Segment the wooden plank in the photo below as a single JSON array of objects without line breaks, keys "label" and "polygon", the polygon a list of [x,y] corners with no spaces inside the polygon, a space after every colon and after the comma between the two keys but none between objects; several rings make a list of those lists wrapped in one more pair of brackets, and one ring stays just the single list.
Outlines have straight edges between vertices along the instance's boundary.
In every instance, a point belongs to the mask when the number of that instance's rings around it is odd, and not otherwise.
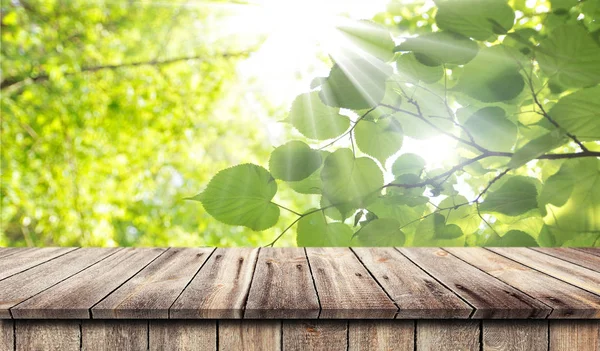
[{"label": "wooden plank", "polygon": [[32,248],[18,247],[2,247],[4,248],[0,248],[0,258],[2,258],[25,251],[26,250],[32,250]]},{"label": "wooden plank", "polygon": [[14,350],[14,320],[0,320],[0,350]]},{"label": "wooden plank", "polygon": [[126,321],[108,320],[84,320],[82,323],[82,349],[88,351],[112,351],[116,350],[123,351],[131,351],[146,350],[148,347],[148,321],[130,320]]},{"label": "wooden plank", "polygon": [[119,248],[81,248],[73,251],[25,271],[0,281],[0,318],[10,318],[9,308],[18,304],[96,263],[120,250]]},{"label": "wooden plank", "polygon": [[156,248],[126,248],[110,256],[85,270],[23,302],[10,309],[14,318],[42,319],[53,318],[77,318],[86,319],[90,318],[90,310],[93,306],[143,268],[164,251],[164,249]]},{"label": "wooden plank", "polygon": [[436,248],[400,248],[402,253],[465,300],[476,309],[472,318],[492,319],[501,318],[545,318],[552,310],[547,306],[526,295],[507,284],[496,279],[443,250]]},{"label": "wooden plank", "polygon": [[306,248],[308,259],[312,269],[313,276],[321,306],[320,318],[327,319],[353,319],[357,318],[366,319],[393,319],[398,308],[394,304],[361,263],[351,250],[347,248]]},{"label": "wooden plank", "polygon": [[176,301],[170,309],[170,318],[207,318],[211,319],[226,318],[242,318],[244,305],[247,298],[259,249],[245,248],[218,248],[213,254]]},{"label": "wooden plank", "polygon": [[414,350],[414,335],[415,321],[373,320],[365,320],[363,321],[349,321],[348,351],[375,351],[398,350]]},{"label": "wooden plank", "polygon": [[587,320],[557,321],[550,321],[550,351],[570,351],[574,350],[581,351],[596,351],[600,350],[600,321]]},{"label": "wooden plank", "polygon": [[429,318],[437,319],[450,318],[469,318],[473,308],[466,303],[455,294],[437,281],[393,248],[352,248],[360,260],[382,286],[399,308],[396,318],[408,319]]},{"label": "wooden plank", "polygon": [[274,351],[281,350],[281,321],[269,320],[220,320],[218,323],[218,350],[261,351]]},{"label": "wooden plank", "polygon": [[595,293],[600,295],[600,273],[588,269],[544,254],[536,251],[525,248],[487,248],[490,250],[537,270],[574,285]]},{"label": "wooden plank", "polygon": [[173,248],[168,250],[120,287],[91,309],[93,319],[111,319],[116,318],[121,319],[125,318],[138,319],[167,319],[169,315],[169,308],[209,257],[214,249],[210,248]]},{"label": "wooden plank", "polygon": [[548,351],[548,321],[524,320],[512,320],[508,321],[492,320],[485,320],[483,323],[483,335],[482,339],[483,343],[483,350],[488,351]]},{"label": "wooden plank", "polygon": [[45,321],[36,320],[32,321],[16,321],[16,351],[45,350],[76,351],[80,350],[80,325],[79,321],[67,320],[69,321]]},{"label": "wooden plank", "polygon": [[168,350],[191,351],[215,351],[217,346],[217,325],[216,321],[195,320],[171,320],[167,321],[155,320],[150,320],[149,325],[149,348],[151,351]]},{"label": "wooden plank", "polygon": [[457,351],[455,350],[468,351],[480,351],[480,329],[479,322],[467,320],[417,320],[417,325],[416,350]]},{"label": "wooden plank", "polygon": [[576,250],[580,251],[597,256],[600,256],[600,248],[573,248]]},{"label": "wooden plank", "polygon": [[244,318],[257,319],[270,319],[274,318],[285,319],[302,319],[317,318],[319,314],[319,304],[305,252],[303,248],[262,248],[259,255],[245,310]]},{"label": "wooden plank", "polygon": [[348,331],[347,326],[347,322],[334,320],[287,320],[283,322],[283,350],[288,351],[320,350],[337,351],[343,351],[347,350],[347,335]]},{"label": "wooden plank", "polygon": [[546,254],[555,257],[584,267],[595,271],[600,273],[600,257],[595,255],[570,248],[530,248],[532,249]]},{"label": "wooden plank", "polygon": [[600,296],[596,295],[535,270],[492,252],[481,248],[445,248],[445,250],[474,266],[551,307],[552,311],[549,318],[600,318]]},{"label": "wooden plank", "polygon": [[20,251],[14,255],[10,255],[0,259],[0,280],[1,280],[50,260],[56,257],[66,254],[66,253],[76,249],[77,248],[65,248],[49,247],[47,248],[33,248]]}]

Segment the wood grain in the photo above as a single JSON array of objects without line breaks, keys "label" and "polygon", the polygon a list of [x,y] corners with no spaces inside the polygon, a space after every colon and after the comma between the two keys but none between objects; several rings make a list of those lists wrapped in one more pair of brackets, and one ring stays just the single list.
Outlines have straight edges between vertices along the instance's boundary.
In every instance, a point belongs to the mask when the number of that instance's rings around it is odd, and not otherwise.
[{"label": "wood grain", "polygon": [[600,248],[573,248],[576,250],[591,254],[596,256],[600,256]]},{"label": "wood grain", "polygon": [[435,248],[413,248],[407,249],[401,248],[400,252],[410,259],[465,300],[476,309],[472,318],[492,319],[499,318],[545,318],[552,310],[547,306],[526,295],[509,285],[494,278],[443,250]]},{"label": "wood grain", "polygon": [[490,351],[548,351],[548,321],[531,321],[518,320],[502,321],[496,320],[492,321],[486,319],[483,323],[483,350]]},{"label": "wood grain", "polygon": [[247,298],[259,249],[243,248],[218,248],[190,283],[170,309],[170,318],[242,318],[244,305]]},{"label": "wood grain", "polygon": [[600,318],[600,296],[596,295],[530,268],[514,261],[482,248],[445,248],[445,250],[502,281],[552,307],[552,311],[549,318]]},{"label": "wood grain", "polygon": [[0,248],[0,258],[2,258],[27,250],[32,250],[32,248],[16,247],[2,247],[4,248]]},{"label": "wood grain", "polygon": [[453,320],[418,320],[417,327],[416,350],[457,351],[455,350],[468,351],[480,351],[480,333],[479,322],[475,321]]},{"label": "wood grain", "polygon": [[363,321],[349,321],[348,348],[349,351],[375,351],[398,350],[414,350],[414,337],[415,321],[373,320],[365,320]]},{"label": "wood grain", "polygon": [[530,248],[532,249],[563,260],[582,266],[600,273],[600,257],[595,255],[570,248]]},{"label": "wood grain", "polygon": [[469,318],[473,308],[466,303],[455,294],[437,281],[393,248],[352,248],[360,260],[400,308],[396,318],[410,319],[427,318],[439,319],[448,318]]},{"label": "wood grain", "polygon": [[398,308],[394,304],[361,263],[351,250],[347,248],[307,248],[306,250],[321,306],[320,318],[327,319],[337,319],[372,318],[393,319]]},{"label": "wood grain", "polygon": [[94,319],[128,318],[135,319],[165,319],[169,317],[169,308],[202,266],[214,249],[202,248],[171,248],[151,263],[94,307],[91,312]]},{"label": "wood grain", "polygon": [[87,351],[131,351],[146,350],[148,347],[148,340],[147,336],[148,330],[148,322],[132,320],[125,321],[109,320],[84,320],[82,323],[82,350]]},{"label": "wood grain", "polygon": [[165,249],[153,248],[127,248],[117,252],[85,270],[21,303],[10,309],[14,318],[37,318],[41,319],[56,318],[70,319],[75,318],[90,319],[90,309],[107,295],[134,275],[162,253]]},{"label": "wood grain", "polygon": [[281,321],[255,320],[252,321],[228,320],[219,321],[218,330],[219,350],[261,351],[275,351],[281,349]]},{"label": "wood grain", "polygon": [[14,350],[14,321],[10,320],[0,320],[0,350]]},{"label": "wood grain", "polygon": [[574,285],[595,293],[600,295],[600,273],[550,256],[536,251],[525,248],[488,248],[488,249],[532,268]]},{"label": "wood grain", "polygon": [[66,254],[0,281],[0,318],[10,318],[9,308],[14,306],[81,271],[120,250],[116,248],[105,249],[103,248],[82,248],[70,252]]},{"label": "wood grain", "polygon": [[6,256],[0,259],[0,280],[1,280],[50,260],[54,258],[76,249],[74,248],[65,248],[50,247],[46,248],[33,248],[21,250],[15,254]]},{"label": "wood grain", "polygon": [[582,320],[578,321],[550,321],[550,351],[570,351],[574,350],[581,351],[596,351],[600,350],[600,321],[594,320]]},{"label": "wood grain", "polygon": [[275,318],[290,319],[317,318],[319,314],[319,304],[305,252],[303,248],[264,248],[260,251],[245,310],[244,318],[257,319],[270,319]]},{"label": "wood grain", "polygon": [[71,320],[67,321],[41,321],[38,320],[34,321],[16,321],[16,351],[46,350],[69,351],[76,351],[80,350],[80,322]]},{"label": "wood grain", "polygon": [[217,330],[216,321],[210,321],[198,320],[194,321],[188,320],[170,320],[166,321],[156,320],[151,320],[149,326],[149,346],[151,351],[166,351],[170,350],[187,351],[215,351],[217,346]]},{"label": "wood grain", "polygon": [[343,322],[332,320],[297,320],[293,321],[283,321],[283,350],[288,351],[320,350],[337,351],[343,351],[347,350],[347,322]]}]

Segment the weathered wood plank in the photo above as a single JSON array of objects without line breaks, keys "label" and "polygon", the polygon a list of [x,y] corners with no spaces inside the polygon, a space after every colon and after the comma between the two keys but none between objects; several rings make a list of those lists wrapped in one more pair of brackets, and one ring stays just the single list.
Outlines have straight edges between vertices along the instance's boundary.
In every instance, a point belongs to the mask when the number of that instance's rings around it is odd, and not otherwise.
[{"label": "weathered wood plank", "polygon": [[167,319],[169,315],[169,308],[202,266],[214,249],[210,248],[171,248],[151,263],[120,287],[91,309],[93,319],[111,319],[115,318],[122,319],[126,318],[137,319]]},{"label": "weathered wood plank", "polygon": [[281,321],[271,320],[255,320],[251,321],[247,320],[242,321],[238,320],[223,320],[218,322],[218,350],[262,351],[274,351],[281,350]]},{"label": "weathered wood plank", "polygon": [[67,248],[49,247],[47,248],[32,248],[23,250],[13,255],[6,256],[0,259],[0,280],[1,280],[50,260],[56,257],[66,254],[66,253],[76,249],[77,248]]},{"label": "weathered wood plank", "polygon": [[112,351],[116,350],[123,351],[136,351],[148,349],[148,321],[132,320],[123,321],[117,320],[84,320],[82,323],[82,349],[86,351]]},{"label": "weathered wood plank", "polygon": [[207,318],[211,319],[224,318],[242,318],[244,305],[247,298],[259,249],[245,248],[218,248],[213,254],[176,301],[170,309],[170,318]]},{"label": "weathered wood plank", "polygon": [[480,329],[479,322],[466,320],[418,320],[417,325],[416,350],[457,351],[455,350],[468,351],[480,351]]},{"label": "weathered wood plank", "polygon": [[79,272],[109,256],[121,249],[118,248],[82,248],[70,252],[45,263],[0,281],[0,318],[10,318],[9,308],[14,306],[50,287]]},{"label": "weathered wood plank", "polygon": [[79,321],[67,320],[69,321],[44,321],[37,320],[33,321],[16,321],[16,351],[45,350],[76,351],[80,350],[80,325]]},{"label": "weathered wood plank", "polygon": [[581,351],[596,351],[600,350],[600,321],[586,320],[582,320],[574,321],[550,321],[550,351],[570,351],[574,350]]},{"label": "weathered wood plank", "polygon": [[476,309],[472,318],[544,318],[552,311],[549,307],[526,295],[509,285],[494,278],[441,249],[435,248],[399,248],[402,253],[465,300]]},{"label": "weathered wood plank", "polygon": [[600,318],[600,296],[591,293],[518,263],[514,261],[482,248],[445,248],[445,250],[502,281],[552,307],[552,311],[549,318]]},{"label": "weathered wood plank", "polygon": [[0,350],[14,350],[14,320],[0,320]]},{"label": "weathered wood plank", "polygon": [[366,320],[362,321],[349,321],[348,351],[375,351],[398,350],[414,350],[414,329],[415,331],[414,321],[376,320]]},{"label": "weathered wood plank", "polygon": [[32,250],[32,248],[18,247],[3,247],[1,248],[0,249],[0,258],[2,258],[25,251],[26,250]]},{"label": "weathered wood plank", "polygon": [[288,351],[320,350],[337,351],[335,350],[343,351],[347,350],[347,322],[334,320],[287,320],[283,322],[283,350]]},{"label": "weathered wood plank", "polygon": [[320,318],[327,319],[352,319],[357,318],[368,319],[372,318],[393,319],[398,308],[394,304],[361,263],[351,250],[347,248],[306,248],[308,259],[312,269],[313,276],[321,306]]},{"label": "weathered wood plank", "polygon": [[165,249],[153,248],[127,248],[117,252],[85,270],[74,275],[68,279],[11,308],[13,318],[36,318],[40,319],[53,318],[77,318],[86,319],[90,318],[90,309],[111,292],[134,275],[162,253]]},{"label": "weathered wood plank", "polygon": [[217,346],[217,321],[193,320],[170,320],[166,321],[156,320],[150,320],[149,328],[149,349],[152,351],[165,351],[169,350],[188,351],[215,351]]},{"label": "weathered wood plank", "polygon": [[290,319],[317,318],[319,314],[319,304],[305,252],[303,248],[262,248],[259,255],[245,310],[244,318],[257,319],[270,319],[275,318]]},{"label": "weathered wood plank", "polygon": [[573,248],[576,250],[588,253],[596,256],[600,256],[600,248],[581,248],[577,247],[579,248]]},{"label": "weathered wood plank", "polygon": [[600,257],[595,255],[570,248],[530,248],[532,249],[546,254],[555,257],[584,267],[595,271],[600,273]]},{"label": "weathered wood plank", "polygon": [[525,248],[518,248],[487,248],[490,250],[537,270],[600,295],[600,273],[547,255],[536,251]]},{"label": "weathered wood plank", "polygon": [[474,309],[462,300],[458,296],[438,282],[393,248],[352,248],[365,266],[373,275],[399,307],[399,311],[396,317],[404,319],[425,318],[441,319],[448,318],[468,318]]},{"label": "weathered wood plank", "polygon": [[524,320],[496,321],[484,320],[483,323],[483,350],[488,351],[548,351],[548,321]]}]

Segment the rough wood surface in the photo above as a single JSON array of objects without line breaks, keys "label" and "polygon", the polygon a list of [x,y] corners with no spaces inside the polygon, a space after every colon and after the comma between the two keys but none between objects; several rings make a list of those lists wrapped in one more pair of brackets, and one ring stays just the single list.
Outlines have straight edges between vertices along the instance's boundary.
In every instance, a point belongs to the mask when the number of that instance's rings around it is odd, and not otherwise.
[{"label": "rough wood surface", "polygon": [[476,309],[472,318],[544,318],[552,311],[548,306],[526,295],[509,285],[494,278],[441,249],[433,248],[401,248],[401,252],[410,259],[460,296]]},{"label": "rough wood surface", "polygon": [[77,318],[86,319],[90,318],[90,309],[111,292],[134,275],[162,253],[165,249],[151,248],[127,248],[117,252],[85,270],[25,301],[12,308],[11,312],[14,318]]},{"label": "rough wood surface", "polygon": [[488,248],[491,250],[504,256],[514,260],[532,268],[597,294],[600,294],[600,273],[562,260],[558,260],[551,256],[532,250],[525,248]]},{"label": "rough wood surface", "polygon": [[115,320],[84,320],[81,327],[82,337],[82,349],[86,351],[136,351],[148,349],[148,321],[130,320],[125,321]]},{"label": "rough wood surface", "polygon": [[244,318],[257,319],[270,319],[274,318],[295,319],[317,318],[319,314],[319,304],[305,252],[303,248],[264,248],[260,251],[245,310]]},{"label": "rough wood surface", "polygon": [[115,248],[108,249],[94,248],[84,248],[73,251],[25,271],[0,281],[0,318],[10,318],[9,308],[14,306],[81,271],[120,250]]},{"label": "rough wood surface", "polygon": [[248,248],[232,248],[226,249],[218,248],[213,254],[170,309],[170,318],[242,318],[243,310],[248,294],[259,250]]},{"label": "rough wood surface", "polygon": [[442,320],[435,321],[431,320],[419,320],[417,323],[416,350],[423,350],[448,351],[454,351],[458,350],[465,351],[480,351],[480,329],[479,322],[475,321],[464,321]]},{"label": "rough wood surface", "polygon": [[0,350],[13,350],[14,346],[14,321],[10,320],[0,320]]},{"label": "rough wood surface", "polygon": [[225,350],[256,351],[275,351],[281,349],[281,321],[256,320],[252,321],[228,320],[218,322],[218,350]]},{"label": "rough wood surface", "polygon": [[165,319],[169,317],[169,308],[202,266],[214,249],[202,248],[171,248],[95,306],[92,310],[92,316],[96,319],[126,318],[141,319]]},{"label": "rough wood surface", "polygon": [[447,251],[472,265],[544,303],[553,308],[549,318],[600,318],[600,296],[596,295],[535,270],[483,248],[446,248]]},{"label": "rough wood surface", "polygon": [[600,350],[600,321],[582,320],[580,321],[550,321],[550,327],[549,332],[550,344],[549,351],[570,351],[574,350],[583,351],[596,351]]},{"label": "rough wood surface", "polygon": [[468,318],[474,309],[448,289],[393,248],[352,248],[360,260],[395,302],[399,309],[396,318],[410,319],[417,318],[431,318],[435,319],[452,318]]},{"label": "rough wood surface", "polygon": [[0,258],[6,257],[20,252],[26,250],[31,250],[31,248],[11,247],[3,247],[1,248],[0,249]]},{"label": "rough wood surface", "polygon": [[600,272],[600,261],[596,255],[571,248],[530,248],[532,249],[546,254],[581,266],[588,268],[597,272]]},{"label": "rough wood surface", "polygon": [[591,254],[596,256],[600,256],[600,248],[575,248],[573,249],[577,250]]},{"label": "rough wood surface", "polygon": [[322,310],[320,317],[324,319],[339,318],[374,318],[389,319],[394,318],[397,308],[394,304],[361,263],[351,250],[347,248],[306,248],[307,253]]},{"label": "rough wood surface", "polygon": [[347,350],[347,342],[348,324],[330,320],[299,320],[295,321],[283,321],[283,350],[288,351],[320,350],[337,351],[343,351]]},{"label": "rough wood surface", "polygon": [[213,320],[208,321],[200,320],[151,320],[149,324],[149,349],[152,351],[166,351],[170,350],[187,351],[215,351],[217,346],[217,322]]},{"label": "rough wood surface", "polygon": [[406,320],[399,321],[391,320],[367,320],[363,321],[350,321],[348,335],[348,351],[376,351],[399,350],[414,350],[414,336],[415,322]]},{"label": "rough wood surface", "polygon": [[34,321],[16,321],[15,329],[16,333],[16,351],[44,350],[67,351],[80,351],[80,322],[71,320],[65,321],[41,321],[38,320]]},{"label": "rough wood surface", "polygon": [[4,279],[18,273],[62,255],[63,255],[77,248],[63,248],[49,247],[47,248],[30,248],[21,250],[15,254],[6,256],[0,259],[0,280]]},{"label": "rough wood surface", "polygon": [[483,325],[483,335],[482,339],[483,343],[483,350],[490,351],[548,351],[548,321],[533,321],[515,320],[505,321],[493,320],[482,321]]}]

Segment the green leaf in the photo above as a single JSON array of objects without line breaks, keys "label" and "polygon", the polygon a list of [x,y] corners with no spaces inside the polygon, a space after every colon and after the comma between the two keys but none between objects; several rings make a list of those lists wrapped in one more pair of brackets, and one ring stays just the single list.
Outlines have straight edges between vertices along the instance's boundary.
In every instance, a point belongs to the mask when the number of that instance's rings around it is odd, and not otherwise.
[{"label": "green leaf", "polygon": [[323,182],[323,194],[329,202],[335,205],[341,213],[343,218],[346,218],[352,208],[363,207],[370,201],[370,198],[378,194],[378,190],[383,186],[383,176],[381,170],[373,160],[367,157],[355,158],[350,149],[339,149],[326,158],[323,168],[321,172],[321,178]]},{"label": "green leaf", "polygon": [[401,148],[403,140],[403,135],[402,130],[399,124],[395,119],[389,118],[385,118],[374,122],[366,120],[361,120],[357,125],[355,129],[355,135],[357,146],[362,152],[375,158],[380,161],[382,165],[385,165],[385,161],[394,154]]},{"label": "green leaf", "polygon": [[479,40],[487,40],[491,38],[496,34],[504,34],[513,27],[514,19],[514,11],[504,1],[490,0],[448,0],[437,2],[438,10],[435,19],[437,24],[440,29],[454,32]]},{"label": "green leaf", "polygon": [[337,137],[344,133],[350,126],[350,122],[347,117],[339,114],[339,109],[324,105],[320,98],[318,91],[299,95],[293,102],[288,119],[291,124],[301,133],[308,138],[319,140],[324,140]]},{"label": "green leaf", "polygon": [[494,234],[486,241],[485,246],[492,247],[535,247],[539,246],[536,240],[525,232],[518,230],[512,230],[499,237],[497,234]]},{"label": "green leaf", "polygon": [[400,229],[400,223],[394,219],[385,218],[383,219],[376,219],[371,221],[363,227],[355,234],[357,241],[360,246],[378,247],[399,246],[403,246],[405,242],[405,235]]},{"label": "green leaf", "polygon": [[537,208],[537,191],[536,186],[532,183],[531,178],[520,176],[514,176],[510,178],[495,191],[490,191],[483,202],[478,208],[483,212],[496,212],[512,216],[523,214],[530,210]]},{"label": "green leaf", "polygon": [[286,181],[299,181],[308,177],[318,169],[322,163],[320,151],[311,149],[308,145],[300,141],[291,141],[273,150],[269,162],[269,168],[274,178]]},{"label": "green leaf", "polygon": [[464,124],[465,129],[473,136],[475,143],[482,146],[487,149],[495,151],[509,151],[515,143],[517,138],[517,126],[508,119],[505,112],[502,108],[493,106],[483,108],[475,112]]},{"label": "green leaf", "polygon": [[444,74],[442,66],[436,66],[432,67],[424,65],[418,61],[413,53],[410,53],[399,56],[396,61],[396,64],[399,76],[410,82],[417,82],[422,81],[426,83],[432,83],[436,82],[442,78]]},{"label": "green leaf", "polygon": [[277,191],[277,184],[269,172],[265,169],[259,166],[251,164],[243,164],[220,171],[212,178],[204,191],[191,199],[200,201],[208,213],[216,219],[226,224],[245,226],[257,231],[268,229],[277,223],[280,211],[271,201]]},{"label": "green leaf", "polygon": [[446,225],[444,216],[438,213],[435,213],[422,220],[418,226],[415,235],[414,245],[419,246],[463,246],[465,238],[460,227],[454,224]]},{"label": "green leaf", "polygon": [[557,206],[563,206],[568,200],[572,193],[575,186],[575,180],[578,176],[573,173],[573,167],[563,167],[556,173],[548,178],[544,183],[539,198],[539,203],[542,207],[547,204],[551,204]]},{"label": "green leaf", "polygon": [[[302,218],[298,221],[297,236],[296,241],[298,247],[349,247],[353,232],[349,226],[343,223],[338,222],[332,223],[328,223],[322,211],[317,211]],[[315,209],[311,209],[309,212]]]},{"label": "green leaf", "polygon": [[497,102],[510,100],[516,97],[522,92],[525,85],[523,78],[519,72],[520,68],[513,55],[517,55],[518,52],[511,53],[515,49],[499,45],[483,48],[474,60],[465,65],[463,73],[459,80],[458,84],[452,89],[464,92],[471,97],[484,102]]},{"label": "green leaf", "polygon": [[578,0],[552,0],[550,1],[553,12],[555,12],[558,10],[568,10],[578,4]]},{"label": "green leaf", "polygon": [[461,65],[469,62],[476,56],[479,49],[477,43],[470,39],[462,35],[451,32],[435,32],[421,35],[415,38],[410,38],[405,41],[396,47],[393,51],[408,51],[413,52],[417,60],[421,63],[427,66],[438,66],[444,63]]},{"label": "green leaf", "polygon": [[342,48],[349,48],[350,54],[362,56],[366,53],[384,61],[389,61],[393,56],[394,43],[389,32],[385,27],[370,21],[362,20],[345,25],[341,25],[337,27],[341,34],[341,39],[346,41]]},{"label": "green leaf", "polygon": [[554,105],[548,113],[559,125],[582,140],[600,140],[600,97],[600,85],[592,88],[583,89],[562,98]]},{"label": "green leaf", "polygon": [[579,25],[564,25],[553,30],[547,39],[544,40],[540,43],[537,55],[537,59],[541,68],[548,76],[552,76],[564,85],[572,87],[582,87],[595,85],[600,83],[600,46],[594,40],[583,26]]},{"label": "green leaf", "polygon": [[375,59],[368,60],[364,59],[344,59],[336,63],[332,68],[326,82],[322,85],[320,93],[321,100],[326,104],[333,107],[338,107],[357,110],[370,108],[376,105],[383,99],[386,89],[386,79],[391,75],[392,71],[391,67],[379,60]]},{"label": "green leaf", "polygon": [[399,156],[394,162],[392,166],[392,172],[395,177],[405,174],[413,174],[419,176],[422,172],[425,167],[426,162],[422,157],[416,154],[411,153],[407,153]]},{"label": "green leaf", "polygon": [[[440,211],[440,213],[446,217],[446,224],[453,224],[459,226],[463,232],[469,234],[477,230],[481,221],[473,205],[463,205],[469,201],[464,196],[456,195],[458,196],[449,197],[440,202],[438,206],[440,208],[452,208],[448,210]],[[454,207],[458,205],[461,206]]]},{"label": "green leaf", "polygon": [[[321,168],[322,170],[322,163],[320,168],[309,176],[303,180],[297,181],[285,182],[296,192],[302,194],[322,194],[322,183],[320,173]],[[320,150],[321,159],[325,160],[331,153],[327,151]]]},{"label": "green leaf", "polygon": [[522,147],[517,150],[512,157],[507,166],[512,169],[517,168],[538,157],[566,143],[568,140],[564,131],[557,129],[530,141]]}]

